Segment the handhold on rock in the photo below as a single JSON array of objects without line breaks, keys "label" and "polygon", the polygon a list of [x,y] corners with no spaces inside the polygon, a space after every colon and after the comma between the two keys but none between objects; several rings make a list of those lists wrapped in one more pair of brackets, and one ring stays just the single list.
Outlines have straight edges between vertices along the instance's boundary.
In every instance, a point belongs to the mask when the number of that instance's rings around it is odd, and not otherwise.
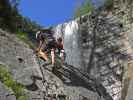
[{"label": "handhold on rock", "polygon": [[123,28],[123,24],[121,22],[119,25],[120,28]]},{"label": "handhold on rock", "polygon": [[23,58],[19,57],[17,57],[17,58],[19,62],[19,63],[23,63],[24,62]]}]

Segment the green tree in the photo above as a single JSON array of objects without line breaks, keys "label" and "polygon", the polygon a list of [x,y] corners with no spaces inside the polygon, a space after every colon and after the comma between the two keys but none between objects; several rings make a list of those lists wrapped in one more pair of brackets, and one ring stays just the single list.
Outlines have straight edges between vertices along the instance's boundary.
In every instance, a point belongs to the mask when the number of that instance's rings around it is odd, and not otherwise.
[{"label": "green tree", "polygon": [[13,6],[11,7],[18,8],[19,5],[21,0],[10,0],[10,4]]},{"label": "green tree", "polygon": [[1,22],[0,27],[1,27],[5,29],[6,28],[12,27],[12,23],[11,22],[12,18],[11,7],[9,1],[10,0],[0,0],[0,13],[1,11],[0,15],[1,13],[0,20],[0,24]]},{"label": "green tree", "polygon": [[90,0],[85,0],[83,4],[79,6],[77,6],[74,17],[76,18],[88,13],[94,9],[94,7],[91,2]]},{"label": "green tree", "polygon": [[2,29],[11,31],[15,33],[16,32],[21,29],[22,30],[29,31],[36,30],[41,27],[39,26],[41,25],[39,25],[35,22],[32,21],[28,18],[23,16],[19,13],[18,6],[20,2],[20,0],[0,0],[0,13],[1,11],[0,16],[0,26]]}]

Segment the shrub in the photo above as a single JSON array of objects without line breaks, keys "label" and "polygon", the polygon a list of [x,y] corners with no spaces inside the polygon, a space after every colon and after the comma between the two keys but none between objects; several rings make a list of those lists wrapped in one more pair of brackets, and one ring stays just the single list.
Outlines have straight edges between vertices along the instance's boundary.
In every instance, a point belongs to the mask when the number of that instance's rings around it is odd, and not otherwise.
[{"label": "shrub", "polygon": [[0,66],[0,80],[7,88],[12,90],[14,92],[17,99],[18,100],[28,100],[25,94],[24,89],[25,87],[22,85],[18,83],[14,80],[13,79],[11,75],[8,70],[7,70],[5,66],[1,65]]},{"label": "shrub", "polygon": [[28,34],[29,33],[19,31],[17,32],[16,33],[17,37],[24,42],[29,45],[30,48],[35,49],[36,48],[34,43],[31,43],[33,42],[29,39]]},{"label": "shrub", "polygon": [[80,6],[76,8],[75,15],[74,17],[76,18],[88,13],[94,9],[93,5],[91,4],[90,0],[85,0],[85,2]]}]

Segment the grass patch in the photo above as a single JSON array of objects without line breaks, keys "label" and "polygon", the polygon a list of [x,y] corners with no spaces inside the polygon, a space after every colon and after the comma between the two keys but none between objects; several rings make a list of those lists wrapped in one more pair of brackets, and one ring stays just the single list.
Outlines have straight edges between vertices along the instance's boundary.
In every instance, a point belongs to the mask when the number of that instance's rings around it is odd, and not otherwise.
[{"label": "grass patch", "polygon": [[15,94],[17,100],[28,100],[24,90],[25,87],[22,85],[18,83],[14,80],[9,72],[6,68],[5,66],[1,65],[0,66],[0,80],[7,88],[8,89],[12,90]]},{"label": "grass patch", "polygon": [[24,42],[29,45],[30,48],[35,49],[36,48],[35,45],[36,44],[34,44],[29,40],[28,36],[29,35],[25,32],[18,31],[16,34],[18,38]]}]

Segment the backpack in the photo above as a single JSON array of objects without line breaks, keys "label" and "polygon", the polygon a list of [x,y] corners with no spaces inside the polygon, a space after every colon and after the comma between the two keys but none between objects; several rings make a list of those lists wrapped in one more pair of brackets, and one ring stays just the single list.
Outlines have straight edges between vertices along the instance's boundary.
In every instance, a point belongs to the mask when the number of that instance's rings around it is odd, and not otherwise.
[{"label": "backpack", "polygon": [[36,38],[38,41],[39,38],[40,33],[41,35],[41,31],[38,31],[36,34]]},{"label": "backpack", "polygon": [[48,42],[56,40],[55,39],[52,34],[53,33],[45,32],[38,31],[36,34],[36,39],[38,40],[42,40],[42,41],[46,40]]}]

